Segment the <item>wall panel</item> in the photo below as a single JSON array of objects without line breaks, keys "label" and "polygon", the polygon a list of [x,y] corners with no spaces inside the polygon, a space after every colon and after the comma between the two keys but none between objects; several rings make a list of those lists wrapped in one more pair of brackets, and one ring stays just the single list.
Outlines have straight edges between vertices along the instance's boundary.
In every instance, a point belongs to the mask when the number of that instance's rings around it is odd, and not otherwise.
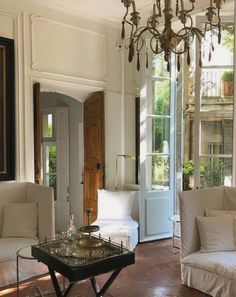
[{"label": "wall panel", "polygon": [[90,31],[77,27],[36,16],[32,16],[32,70],[41,71],[56,74],[99,81],[103,81],[106,76],[106,51],[105,53],[106,40],[105,35]]}]

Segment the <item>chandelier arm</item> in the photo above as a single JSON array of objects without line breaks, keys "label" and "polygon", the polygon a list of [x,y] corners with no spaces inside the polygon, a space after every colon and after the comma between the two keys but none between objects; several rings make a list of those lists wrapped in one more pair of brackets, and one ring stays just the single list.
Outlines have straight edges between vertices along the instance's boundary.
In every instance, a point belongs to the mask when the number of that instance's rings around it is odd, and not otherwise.
[{"label": "chandelier arm", "polygon": [[160,47],[160,51],[155,51],[157,50],[153,48],[152,42],[151,42],[154,37],[152,37],[149,43],[150,45],[150,47],[153,53],[155,54],[159,54],[163,52],[165,50],[161,48]]},{"label": "chandelier arm", "polygon": [[161,36],[160,32],[156,29],[157,30],[153,30],[153,31],[148,28],[147,27],[148,32],[154,36],[155,38],[159,38]]},{"label": "chandelier arm", "polygon": [[208,30],[206,27],[206,31],[209,31],[213,29],[213,27],[216,28],[220,26],[221,25],[221,21],[220,21],[216,24],[212,23],[208,23],[207,21],[206,26],[208,25],[212,25],[211,26]]},{"label": "chandelier arm", "polygon": [[[191,17],[190,18],[191,22],[190,26],[186,26],[185,24],[184,28],[180,29],[176,34],[175,32],[175,36],[177,36],[183,38],[189,34],[192,30],[193,27],[194,29],[193,25],[193,21]],[[186,33],[182,35],[180,35],[181,30],[182,31],[186,31]]]},{"label": "chandelier arm", "polygon": [[[205,34],[199,29],[195,27],[186,27],[184,28],[183,28],[177,32],[178,33],[174,35],[177,37],[179,37],[183,39],[186,37],[190,37],[190,34],[193,38],[195,36],[193,35],[198,35],[202,38],[204,38],[204,36]],[[180,35],[179,33],[184,30],[189,30],[187,31],[185,32],[187,33]]]},{"label": "chandelier arm", "polygon": [[192,2],[192,8],[188,10],[184,11],[187,13],[189,13],[193,11],[195,7],[194,6],[194,2]]},{"label": "chandelier arm", "polygon": [[[183,30],[187,30],[191,31],[191,30],[193,27],[193,20],[191,16],[189,14],[188,18],[190,21],[190,25],[188,26],[187,27],[185,23],[184,26],[184,27],[177,32],[178,35],[180,31],[181,32]],[[187,31],[187,33],[185,35],[189,33]]]},{"label": "chandelier arm", "polygon": [[131,22],[126,19],[124,19],[122,20],[126,22],[125,23],[129,24],[131,27],[135,27],[134,26]]},{"label": "chandelier arm", "polygon": [[[137,52],[140,52],[143,47],[143,46],[145,43],[144,39],[143,39],[141,35],[140,38],[137,39],[136,48]],[[141,39],[141,46],[139,46],[139,42]]]},{"label": "chandelier arm", "polygon": [[[144,32],[148,30],[148,28],[146,27],[140,27],[142,28],[138,28],[138,30],[136,30],[134,34],[133,35],[133,36],[135,39],[134,43],[139,39]],[[142,29],[139,33],[137,31],[139,30]]]},{"label": "chandelier arm", "polygon": [[[156,19],[157,24],[159,24],[158,19],[158,15],[156,14],[154,14],[150,16],[147,21],[147,26],[151,26],[150,25],[154,19],[155,21]],[[154,27],[155,29],[155,26]]]},{"label": "chandelier arm", "polygon": [[209,29],[206,28],[206,31],[212,30],[212,27],[219,27],[221,24],[221,23],[220,8],[217,9],[217,14],[218,22],[216,23],[210,22],[206,22],[206,26],[204,27],[207,27],[207,24],[211,24],[209,25],[213,26]]},{"label": "chandelier arm", "polygon": [[127,8],[126,6],[126,12],[123,18],[123,21],[126,21],[126,18],[128,14],[129,10],[128,6]]},{"label": "chandelier arm", "polygon": [[175,49],[171,49],[171,52],[177,55],[181,55],[181,54],[185,53],[185,50],[179,51],[180,52],[173,50]]}]

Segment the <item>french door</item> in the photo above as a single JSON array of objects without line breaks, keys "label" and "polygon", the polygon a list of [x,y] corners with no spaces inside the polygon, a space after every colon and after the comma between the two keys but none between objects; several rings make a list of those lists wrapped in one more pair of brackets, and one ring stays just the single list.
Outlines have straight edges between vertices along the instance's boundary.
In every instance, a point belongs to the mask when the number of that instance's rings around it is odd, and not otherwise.
[{"label": "french door", "polygon": [[175,190],[175,164],[174,160],[175,150],[175,105],[174,107],[175,82],[174,73],[166,71],[166,65],[162,55],[157,55],[152,58],[153,63],[147,73],[141,77],[142,85],[140,95],[140,183],[141,187],[140,216],[140,241],[144,241],[165,238],[172,236],[172,225],[168,218],[173,214]]},{"label": "french door", "polygon": [[[188,93],[184,100],[187,107],[184,111],[183,156],[183,162],[184,168],[183,177],[185,181],[183,189],[186,190],[199,187],[209,187],[221,185],[229,186],[233,185],[233,145],[234,99],[233,88],[225,90],[225,86],[223,80],[225,76],[229,80],[234,68],[234,29],[233,18],[228,16],[223,18],[221,45],[218,44],[217,35],[211,32],[207,33],[205,38],[202,43],[200,52],[197,41],[194,49],[193,56],[195,55],[195,62],[190,65],[188,72],[184,74],[189,77],[188,84]],[[198,16],[197,21],[199,29],[202,24],[202,19]],[[202,61],[202,68],[199,67],[199,63],[200,53]],[[233,86],[233,80],[230,85]]]}]

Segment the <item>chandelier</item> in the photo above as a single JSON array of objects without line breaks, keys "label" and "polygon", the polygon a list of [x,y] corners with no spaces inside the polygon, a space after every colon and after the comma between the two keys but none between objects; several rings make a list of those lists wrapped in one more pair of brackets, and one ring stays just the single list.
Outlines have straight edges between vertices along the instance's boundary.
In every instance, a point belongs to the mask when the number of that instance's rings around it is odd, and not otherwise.
[{"label": "chandelier", "polygon": [[[174,53],[177,57],[177,69],[180,70],[180,55],[187,52],[187,62],[189,66],[191,61],[190,54],[190,46],[196,36],[199,42],[199,49],[200,53],[199,66],[202,66],[201,44],[202,38],[204,38],[207,31],[218,32],[218,43],[221,43],[221,22],[220,11],[225,0],[209,0],[209,7],[206,8],[206,19],[204,27],[202,30],[194,26],[193,20],[191,14],[194,10],[194,6],[195,0],[189,0],[189,9],[186,9],[184,0],[176,0],[175,11],[175,17],[181,27],[176,30],[174,30],[172,23],[174,17],[174,13],[172,7],[172,0],[164,0],[164,10],[162,7],[161,0],[154,0],[152,13],[144,26],[140,26],[140,14],[136,9],[136,5],[135,0],[121,0],[126,8],[126,11],[122,21],[121,39],[125,40],[125,25],[130,27],[128,59],[131,63],[134,57],[136,51],[137,55],[137,70],[140,71],[140,52],[142,48],[146,47],[146,68],[148,68],[148,47],[155,54],[163,53],[164,59],[167,63],[167,70],[170,71],[170,66],[171,54]],[[211,37],[211,41],[209,53],[209,60],[211,56],[211,52],[214,51],[214,46]],[[159,28],[161,23],[160,20],[163,15],[164,19],[163,29]],[[132,10],[129,18],[129,11]]]}]

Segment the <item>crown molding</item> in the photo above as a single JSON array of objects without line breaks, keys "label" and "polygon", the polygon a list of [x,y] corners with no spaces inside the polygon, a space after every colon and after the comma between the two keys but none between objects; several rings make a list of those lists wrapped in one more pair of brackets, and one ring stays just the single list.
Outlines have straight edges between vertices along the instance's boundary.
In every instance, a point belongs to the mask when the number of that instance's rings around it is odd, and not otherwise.
[{"label": "crown molding", "polygon": [[118,29],[120,26],[120,22],[116,22],[113,20],[104,19],[104,18],[98,16],[94,16],[88,9],[82,8],[78,5],[72,4],[73,3],[68,3],[68,1],[56,0],[27,0],[30,2],[42,7],[48,8],[55,11],[69,15],[77,17],[82,17],[80,18],[86,19],[94,23],[98,23],[98,24],[107,26],[108,25],[113,28]]}]

